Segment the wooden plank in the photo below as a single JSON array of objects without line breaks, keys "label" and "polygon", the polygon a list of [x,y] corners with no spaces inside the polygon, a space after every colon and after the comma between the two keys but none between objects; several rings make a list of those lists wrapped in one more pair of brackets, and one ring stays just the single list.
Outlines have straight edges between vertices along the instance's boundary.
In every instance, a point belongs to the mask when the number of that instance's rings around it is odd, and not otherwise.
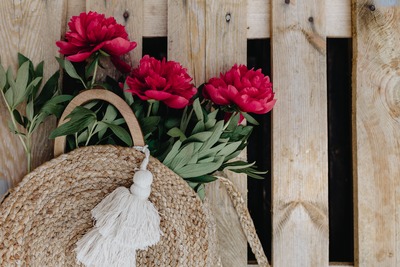
[{"label": "wooden plank", "polygon": [[326,0],[326,33],[327,37],[334,38],[340,38],[344,37],[351,38],[351,0]]},{"label": "wooden plank", "polygon": [[205,67],[206,43],[205,12],[205,0],[190,0],[186,1],[176,0],[168,0],[168,59],[173,60],[178,62],[187,69],[190,75],[194,78],[194,82],[197,87],[205,82]]},{"label": "wooden plank", "polygon": [[[221,0],[219,1],[207,1],[206,6],[206,80],[212,77],[219,76],[220,72],[228,71],[235,63],[242,64],[246,64],[247,38],[246,28],[247,2],[243,0]],[[217,233],[219,241],[219,254],[221,258],[223,266],[247,266],[247,244],[246,239],[242,232],[236,212],[234,211],[230,200],[226,193],[225,187],[217,182],[211,184],[207,187],[206,194],[210,197],[210,201],[213,208],[213,213],[216,219],[217,225]],[[244,196],[247,194],[247,180],[246,176],[229,173],[225,175],[234,182]],[[240,157],[247,158],[244,152]]]},{"label": "wooden plank", "polygon": [[400,6],[378,6],[379,3],[398,3],[398,1],[377,1],[374,6],[370,6],[372,2],[365,0],[353,0],[352,4],[353,20],[353,82],[354,97],[353,141],[355,154],[354,161],[354,172],[355,182],[354,186],[355,206],[355,266],[400,266],[400,213],[398,208],[400,204],[400,170],[399,166],[400,158],[400,73],[399,69],[400,65]]},{"label": "wooden plank", "polygon": [[143,5],[144,1],[136,0],[126,0],[122,1],[118,0],[103,1],[91,0],[87,0],[86,3],[86,10],[89,11],[97,11],[95,12],[106,14],[106,16],[113,16],[117,22],[125,26],[127,32],[131,41],[135,41],[137,43],[137,47],[124,57],[126,61],[132,63],[132,66],[137,66],[139,62],[142,57],[142,41],[144,20]]},{"label": "wooden plank", "polygon": [[144,3],[144,23],[143,36],[148,37],[156,37],[167,36],[167,32],[168,10],[167,8],[168,4],[168,0],[145,0]]},{"label": "wooden plank", "polygon": [[[327,36],[332,38],[343,37],[351,37],[351,15],[350,0],[326,0],[326,6]],[[248,12],[247,17],[247,38],[251,39],[270,38],[271,15],[270,12],[271,0],[247,0],[247,7]],[[144,4],[144,25],[143,36],[150,37],[167,36],[167,4],[168,0],[147,0]],[[298,1],[292,0],[293,4]]]},{"label": "wooden plank", "polygon": [[[1,29],[0,33],[1,63],[5,66],[11,66],[15,74],[17,66],[17,53],[20,52],[31,59],[35,65],[43,60],[45,61],[44,76],[45,80],[58,69],[58,64],[55,59],[58,54],[58,49],[54,43],[60,38],[61,34],[62,25],[65,20],[66,12],[66,1],[41,1],[37,0],[25,1],[14,1],[0,0],[0,19]],[[26,172],[26,158],[22,147],[18,138],[8,130],[7,122],[10,118],[8,112],[2,99],[0,99],[0,180],[3,180],[0,191],[4,191],[6,186],[13,186],[20,181],[22,177]],[[55,120],[49,120],[39,128],[32,141],[34,145],[32,149],[33,160],[32,165],[34,167],[52,158],[52,142],[45,137],[49,135],[50,130],[55,127]]]},{"label": "wooden plank", "polygon": [[325,1],[320,0],[292,1],[288,5],[283,1],[273,1],[272,6],[272,24],[273,78],[277,101],[273,111],[273,163],[272,167],[273,223],[273,266],[328,266],[329,233],[328,226],[328,169],[327,146],[327,95],[326,52]]}]

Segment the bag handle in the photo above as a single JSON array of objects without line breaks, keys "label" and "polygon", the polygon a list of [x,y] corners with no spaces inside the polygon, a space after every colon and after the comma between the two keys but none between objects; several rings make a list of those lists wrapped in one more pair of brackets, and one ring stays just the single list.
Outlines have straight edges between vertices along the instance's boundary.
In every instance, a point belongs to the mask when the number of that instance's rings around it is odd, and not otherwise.
[{"label": "bag handle", "polygon": [[262,247],[262,245],[256,232],[254,224],[244,200],[241,194],[233,183],[228,179],[217,175],[218,180],[224,185],[231,200],[237,214],[244,233],[251,248],[253,253],[254,253],[259,266],[264,267],[270,267],[270,265]]},{"label": "bag handle", "polygon": [[[110,91],[103,89],[90,89],[82,92],[72,99],[65,109],[59,121],[58,127],[59,126],[66,122],[65,117],[73,111],[76,107],[84,104],[93,100],[102,100],[111,103],[121,114],[125,120],[127,124],[135,146],[144,146],[145,144],[142,132],[139,124],[135,115],[132,110],[129,106],[124,100],[114,93]],[[54,149],[54,157],[58,156],[63,153],[64,153],[66,141],[66,136],[60,136],[55,138]]]}]

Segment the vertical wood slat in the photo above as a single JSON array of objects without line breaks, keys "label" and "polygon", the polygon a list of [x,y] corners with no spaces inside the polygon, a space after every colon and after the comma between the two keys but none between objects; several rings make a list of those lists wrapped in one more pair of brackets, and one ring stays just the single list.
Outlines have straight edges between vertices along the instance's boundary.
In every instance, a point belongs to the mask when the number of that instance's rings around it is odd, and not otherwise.
[{"label": "vertical wood slat", "polygon": [[[247,1],[243,0],[221,0],[219,1],[207,1],[206,6],[206,81],[212,77],[219,76],[219,72],[224,72],[230,69],[235,63],[240,64],[246,64],[247,38]],[[206,187],[206,194],[209,198],[211,203],[213,214],[217,223],[217,233],[219,245],[219,253],[223,266],[247,266],[247,242],[239,223],[237,215],[233,208],[230,200],[223,185],[218,182],[213,182]],[[233,181],[244,196],[247,196],[247,179],[245,175],[234,174],[230,172],[225,175]],[[238,157],[246,158],[245,152]]]},{"label": "vertical wood slat", "polygon": [[[0,0],[0,19],[1,29],[0,33],[1,63],[6,69],[10,65],[15,75],[17,67],[17,53],[20,52],[32,60],[35,65],[44,59],[44,80],[47,80],[58,68],[58,64],[55,59],[58,54],[58,49],[54,43],[60,38],[66,14],[66,1],[43,1],[35,0],[19,2],[14,1]],[[0,192],[6,190],[6,187],[15,185],[23,176],[26,172],[26,159],[24,151],[17,137],[9,131],[7,121],[11,118],[1,97],[0,102],[0,181]],[[40,126],[34,135],[32,140],[33,144],[32,152],[33,158],[32,166],[33,168],[52,158],[52,141],[48,140],[45,136],[49,136],[49,132],[55,127],[55,120],[50,119]]]},{"label": "vertical wood slat", "polygon": [[273,213],[273,249],[272,258],[273,266],[279,267],[310,266],[328,266],[329,262],[328,253],[329,246],[328,213],[328,169],[327,146],[327,96],[325,8],[325,1],[319,0],[291,1],[287,4],[282,0],[273,0],[272,5],[272,32],[273,69],[272,74],[277,101],[273,113],[273,163],[272,167]]},{"label": "vertical wood slat", "polygon": [[353,150],[356,155],[354,162],[354,168],[355,184],[354,188],[355,204],[355,266],[400,266],[400,214],[398,208],[400,204],[400,170],[399,166],[400,158],[400,59],[400,6],[380,6],[379,2],[396,4],[396,1],[378,1],[372,9],[370,0],[352,0],[353,20],[353,122]]},{"label": "vertical wood slat", "polygon": [[142,56],[142,48],[143,26],[144,26],[143,19],[144,19],[143,12],[143,1],[139,0],[125,0],[121,1],[117,0],[105,1],[88,0],[86,3],[86,11],[97,11],[95,12],[106,14],[106,16],[113,16],[117,22],[125,26],[129,39],[137,43],[137,47],[130,52],[126,59],[127,62],[131,62],[133,66],[137,66]]},{"label": "vertical wood slat", "polygon": [[188,70],[189,74],[193,77],[196,88],[205,82],[205,61],[206,49],[205,44],[206,40],[205,15],[205,0],[189,0],[185,1],[177,0],[168,0],[168,59],[176,61]]}]

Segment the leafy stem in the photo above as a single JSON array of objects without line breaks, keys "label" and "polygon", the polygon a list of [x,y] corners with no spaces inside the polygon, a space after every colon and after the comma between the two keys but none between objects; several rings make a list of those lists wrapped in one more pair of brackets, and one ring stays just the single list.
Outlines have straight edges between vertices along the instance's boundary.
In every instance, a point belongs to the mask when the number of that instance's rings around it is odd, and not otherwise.
[{"label": "leafy stem", "polygon": [[85,146],[88,146],[89,144],[90,139],[93,137],[96,126],[97,128],[98,123],[96,120],[93,124],[93,125],[90,129],[87,140],[86,139]]},{"label": "leafy stem", "polygon": [[96,57],[95,62],[94,70],[91,83],[91,87],[92,89],[96,80],[97,71],[99,63],[98,65],[98,57],[97,59]]}]

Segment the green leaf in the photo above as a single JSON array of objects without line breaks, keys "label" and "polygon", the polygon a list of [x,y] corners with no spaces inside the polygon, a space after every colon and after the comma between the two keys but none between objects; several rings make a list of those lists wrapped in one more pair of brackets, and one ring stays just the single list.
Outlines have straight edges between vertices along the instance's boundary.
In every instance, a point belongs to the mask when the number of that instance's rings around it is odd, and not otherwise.
[{"label": "green leaf", "polygon": [[132,93],[124,91],[123,93],[125,101],[126,101],[129,106],[131,106],[133,104],[134,100]]},{"label": "green leaf", "polygon": [[107,105],[106,111],[105,113],[102,121],[110,123],[114,121],[116,118],[118,114],[117,110],[113,105],[109,104],[110,105]]},{"label": "green leaf", "polygon": [[32,121],[34,116],[34,104],[33,106],[34,102],[33,101],[29,101],[26,106],[26,114],[29,121]]},{"label": "green leaf", "polygon": [[7,70],[6,75],[8,84],[9,84],[11,89],[15,90],[14,87],[15,87],[15,83],[13,75],[13,72],[11,68],[9,67]]},{"label": "green leaf", "polygon": [[199,98],[196,98],[194,102],[193,103],[193,108],[195,113],[198,120],[202,120],[204,119],[203,114],[202,108],[200,104]]},{"label": "green leaf", "polygon": [[22,54],[20,53],[19,52],[17,56],[18,60],[18,65],[19,67],[24,63],[28,61],[28,62],[30,61],[29,58],[28,58]]},{"label": "green leaf", "polygon": [[173,170],[177,173],[177,174],[184,178],[188,178],[200,176],[212,173],[218,169],[222,164],[224,161],[224,157],[220,157],[216,162],[205,163],[197,164],[189,164],[181,168]]},{"label": "green leaf", "polygon": [[36,77],[25,89],[24,87],[23,96],[22,94],[19,98],[15,98],[16,100],[17,101],[13,104],[16,106],[23,102],[24,100],[28,100],[28,99],[32,93],[33,89],[41,82],[42,78],[43,77]]},{"label": "green leaf", "polygon": [[180,147],[181,147],[182,142],[178,140],[175,143],[172,147],[170,151],[167,155],[163,161],[163,162],[166,166],[170,166],[169,165],[175,157],[176,156],[178,152]]},{"label": "green leaf", "polygon": [[247,121],[248,122],[254,125],[259,125],[259,123],[249,114],[245,112],[240,113],[244,116]]},{"label": "green leaf", "polygon": [[27,85],[29,78],[29,61],[25,61],[18,70],[17,73],[16,81],[15,82],[15,86],[13,87],[14,93],[14,101],[15,105],[17,105],[22,102],[26,91]]},{"label": "green leaf", "polygon": [[57,95],[52,98],[46,102],[44,104],[41,108],[39,112],[39,113],[43,113],[47,115],[46,116],[50,115],[54,115],[58,118],[60,118],[65,107],[60,103],[69,102],[74,97],[70,95]]},{"label": "green leaf", "polygon": [[251,163],[249,163],[245,161],[232,161],[234,162],[229,162],[225,163],[220,167],[223,169],[227,169],[231,170],[240,169],[248,168],[254,166],[255,162]]},{"label": "green leaf", "polygon": [[196,124],[192,131],[191,135],[192,133],[192,135],[196,133],[201,132],[205,130],[205,125],[203,120],[199,120]]},{"label": "green leaf", "polygon": [[184,179],[189,182],[196,183],[207,183],[212,182],[218,179],[214,176],[210,175],[205,175],[196,177],[188,178]]},{"label": "green leaf", "polygon": [[93,60],[92,61],[86,69],[85,71],[85,75],[86,79],[88,79],[93,75],[96,64],[98,64],[99,58],[98,56]]},{"label": "green leaf", "polygon": [[151,133],[158,128],[161,118],[158,116],[151,116],[142,119],[140,125],[141,123],[141,128],[144,135]]},{"label": "green leaf", "polygon": [[36,66],[35,73],[35,77],[43,77],[44,63],[44,61],[42,61]]},{"label": "green leaf", "polygon": [[221,150],[217,153],[217,156],[227,156],[231,154],[236,151],[241,144],[243,142],[237,141],[239,142],[235,142],[228,144]]},{"label": "green leaf", "polygon": [[13,88],[10,88],[5,92],[4,97],[5,95],[5,99],[10,107],[12,108],[10,109],[14,109],[14,93],[12,89]]},{"label": "green leaf", "polygon": [[132,139],[128,131],[126,131],[123,127],[116,125],[115,125],[111,123],[106,123],[113,133],[126,144],[129,146],[132,146],[133,144]]},{"label": "green leaf", "polygon": [[58,84],[60,75],[60,71],[56,71],[47,81],[44,85],[40,93],[36,92],[34,92],[35,104],[35,109],[40,109],[46,101],[50,99],[58,93]]},{"label": "green leaf", "polygon": [[5,85],[6,87],[7,81],[6,73],[2,65],[0,63],[0,90],[4,90]]},{"label": "green leaf", "polygon": [[92,111],[80,106],[78,106],[65,118],[67,119],[69,118],[70,120],[66,122],[51,132],[50,137],[50,139],[57,138],[55,137],[66,135],[74,134],[78,132],[79,132],[87,127],[92,123],[96,121],[96,114]]},{"label": "green leaf", "polygon": [[180,141],[184,141],[186,138],[185,134],[179,129],[179,128],[175,127],[171,129],[167,132],[167,136],[168,135],[174,138],[175,138],[179,137]]},{"label": "green leaf", "polygon": [[187,164],[189,162],[193,155],[194,147],[194,143],[189,143],[189,144],[183,147],[172,161],[170,165],[167,167],[169,167],[173,170],[176,168],[181,168]]},{"label": "green leaf", "polygon": [[59,63],[65,70],[70,77],[76,79],[80,80],[85,87],[86,89],[86,85],[82,78],[80,77],[75,68],[71,62],[67,60],[63,60],[59,58],[56,58]]},{"label": "green leaf", "polygon": [[204,143],[201,149],[203,150],[211,148],[219,139],[222,133],[223,127],[224,122],[223,121],[219,121],[215,126],[213,130],[212,134],[209,139],[205,142]]},{"label": "green leaf", "polygon": [[184,139],[184,143],[193,142],[204,142],[206,141],[212,136],[213,132],[211,131],[207,131],[203,132],[200,132],[192,135],[185,140]]},{"label": "green leaf", "polygon": [[25,127],[24,122],[20,113],[18,110],[13,110],[13,114],[12,114],[17,122],[18,123],[21,125]]}]

